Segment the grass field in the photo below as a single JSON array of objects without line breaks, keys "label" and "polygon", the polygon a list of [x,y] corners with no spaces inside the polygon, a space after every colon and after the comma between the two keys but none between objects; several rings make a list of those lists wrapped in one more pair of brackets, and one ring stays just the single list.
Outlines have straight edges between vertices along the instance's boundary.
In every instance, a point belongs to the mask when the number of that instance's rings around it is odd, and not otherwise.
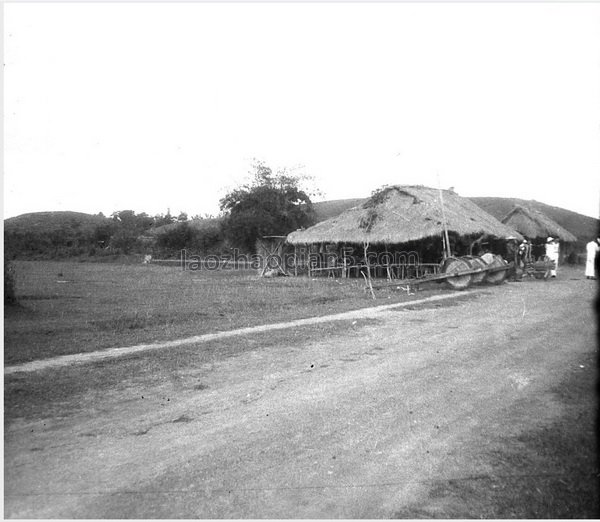
[{"label": "grass field", "polygon": [[16,261],[16,269],[18,305],[5,308],[5,365],[59,355],[88,352],[99,349],[165,340],[345,311],[378,304],[404,301],[440,292],[448,292],[443,285],[431,285],[422,289],[417,296],[407,296],[403,290],[383,289],[377,291],[377,302],[372,300],[362,280],[311,279],[304,277],[260,278],[256,271],[184,271],[180,268],[151,265],[102,264],[40,261]]}]

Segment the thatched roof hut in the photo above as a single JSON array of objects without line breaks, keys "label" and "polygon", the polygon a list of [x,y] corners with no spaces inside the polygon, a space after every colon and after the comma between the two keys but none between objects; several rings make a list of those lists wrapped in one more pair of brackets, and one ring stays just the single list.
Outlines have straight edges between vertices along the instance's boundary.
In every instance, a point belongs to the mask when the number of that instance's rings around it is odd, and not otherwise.
[{"label": "thatched roof hut", "polygon": [[501,221],[505,224],[513,228],[525,236],[531,239],[538,238],[545,238],[549,236],[556,238],[563,242],[577,242],[577,237],[554,221],[541,211],[519,205],[516,205]]},{"label": "thatched roof hut", "polygon": [[[295,231],[288,235],[287,242],[296,245],[303,245],[319,243],[376,244],[388,245],[406,243],[443,234],[443,216],[439,189],[420,186],[389,186],[379,191],[363,203],[336,216],[304,230]],[[486,235],[502,238],[511,236],[522,239],[519,233],[509,226],[502,223],[469,200],[461,197],[452,191],[442,190],[445,219],[448,231],[461,235]]]}]

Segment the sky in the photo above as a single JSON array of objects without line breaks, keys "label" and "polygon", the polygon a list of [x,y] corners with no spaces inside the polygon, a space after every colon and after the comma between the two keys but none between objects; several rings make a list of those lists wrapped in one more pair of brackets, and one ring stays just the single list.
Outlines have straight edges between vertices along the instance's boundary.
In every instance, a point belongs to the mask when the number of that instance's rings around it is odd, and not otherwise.
[{"label": "sky", "polygon": [[312,186],[322,192],[315,200],[367,197],[381,185],[404,184],[451,187],[461,195],[530,198],[597,218],[600,211],[600,3],[395,3],[293,2],[234,3],[4,3],[4,218],[35,211],[64,210],[106,214],[130,208],[137,212],[199,215],[218,214],[219,198],[246,180],[255,160],[313,178]]}]

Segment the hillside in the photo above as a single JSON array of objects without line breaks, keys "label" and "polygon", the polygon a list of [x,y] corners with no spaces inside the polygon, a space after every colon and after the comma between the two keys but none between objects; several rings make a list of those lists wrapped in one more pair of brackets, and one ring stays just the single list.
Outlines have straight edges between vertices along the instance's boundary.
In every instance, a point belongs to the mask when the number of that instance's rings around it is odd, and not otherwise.
[{"label": "hillside", "polygon": [[336,216],[348,209],[358,205],[366,201],[366,198],[355,198],[353,199],[343,199],[315,202],[312,203],[313,208],[315,215],[315,222],[320,222]]},{"label": "hillside", "polygon": [[578,238],[577,245],[581,246],[598,235],[600,220],[558,207],[553,206],[533,200],[526,200],[515,198],[477,197],[468,198],[493,216],[500,220],[504,217],[511,211],[515,204],[533,208],[540,211],[573,234]]},{"label": "hillside", "polygon": [[34,231],[38,233],[46,233],[67,228],[74,228],[83,229],[88,228],[92,229],[97,226],[110,221],[108,218],[98,215],[94,215],[85,213],[68,211],[52,211],[48,212],[37,212],[24,214],[4,220],[4,228],[5,232],[29,232]]},{"label": "hillside", "polygon": [[82,255],[92,255],[109,241],[113,221],[101,215],[93,215],[84,213],[67,211],[55,211],[24,214],[4,220],[4,240],[5,254],[10,258],[27,258],[31,259],[72,257]]}]

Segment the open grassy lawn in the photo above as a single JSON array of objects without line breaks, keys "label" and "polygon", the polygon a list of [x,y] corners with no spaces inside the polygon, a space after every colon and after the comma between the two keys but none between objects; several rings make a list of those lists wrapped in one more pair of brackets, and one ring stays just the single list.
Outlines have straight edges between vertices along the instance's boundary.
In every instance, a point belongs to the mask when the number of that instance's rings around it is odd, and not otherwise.
[{"label": "open grassy lawn", "polygon": [[70,262],[23,261],[15,263],[19,305],[5,308],[5,365],[66,354],[81,353],[106,348],[173,339],[257,325],[346,311],[363,307],[423,297],[432,293],[448,292],[443,285],[432,284],[410,297],[403,290],[385,289],[377,291],[377,301],[372,300],[362,280],[311,279],[304,277],[260,278],[256,271],[183,271],[180,267],[149,265],[99,264]]}]

